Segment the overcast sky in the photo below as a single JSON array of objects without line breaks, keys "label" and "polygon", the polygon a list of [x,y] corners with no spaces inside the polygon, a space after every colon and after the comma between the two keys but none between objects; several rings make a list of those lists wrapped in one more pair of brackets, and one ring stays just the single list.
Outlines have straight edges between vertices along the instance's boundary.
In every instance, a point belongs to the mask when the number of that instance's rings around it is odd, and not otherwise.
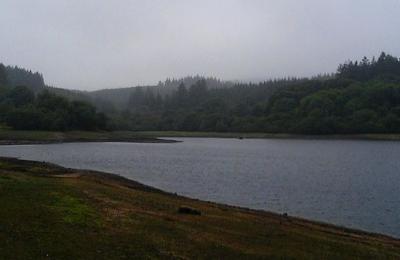
[{"label": "overcast sky", "polygon": [[93,89],[152,84],[168,78],[199,74],[230,80],[258,80],[286,76],[307,76],[319,73],[335,71],[338,64],[346,60],[376,55],[382,50],[400,57],[400,0],[183,0],[0,0],[0,62],[9,65],[17,65],[42,72],[48,84],[64,88]]}]

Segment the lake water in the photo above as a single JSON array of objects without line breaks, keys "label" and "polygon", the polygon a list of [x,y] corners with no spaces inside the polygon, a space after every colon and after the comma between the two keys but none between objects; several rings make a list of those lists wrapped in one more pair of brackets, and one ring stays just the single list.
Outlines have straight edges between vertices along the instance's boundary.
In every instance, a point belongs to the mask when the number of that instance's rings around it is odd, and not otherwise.
[{"label": "lake water", "polygon": [[68,167],[90,169],[116,173],[126,177],[164,190],[199,199],[288,214],[389,235],[400,237],[400,142],[317,140],[282,140],[195,138],[176,138],[183,143],[159,144],[127,143],[77,143],[42,145],[0,146],[0,156],[9,156],[55,163]]}]

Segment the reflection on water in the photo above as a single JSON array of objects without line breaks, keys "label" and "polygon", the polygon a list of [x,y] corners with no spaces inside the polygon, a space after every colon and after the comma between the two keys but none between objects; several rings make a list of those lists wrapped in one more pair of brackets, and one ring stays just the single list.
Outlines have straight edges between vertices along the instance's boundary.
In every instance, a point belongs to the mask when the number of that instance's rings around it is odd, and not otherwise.
[{"label": "reflection on water", "polygon": [[164,190],[195,198],[251,208],[280,212],[303,217],[400,237],[400,151],[400,142],[349,141],[325,140],[280,140],[196,138],[179,138],[185,142],[170,144],[115,143],[81,143],[16,146],[0,146],[0,155],[52,162],[68,167],[91,169],[112,172]]}]

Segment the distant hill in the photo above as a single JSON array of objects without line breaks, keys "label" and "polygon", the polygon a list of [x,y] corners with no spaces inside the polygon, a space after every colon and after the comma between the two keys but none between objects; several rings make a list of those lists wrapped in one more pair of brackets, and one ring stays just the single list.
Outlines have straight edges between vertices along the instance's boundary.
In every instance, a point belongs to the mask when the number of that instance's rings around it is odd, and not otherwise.
[{"label": "distant hill", "polygon": [[[216,78],[211,77],[193,76],[190,76],[179,79],[167,79],[163,82],[160,81],[157,85],[151,86],[140,86],[146,91],[148,88],[155,95],[159,94],[163,97],[173,94],[175,90],[177,90],[178,86],[182,83],[189,87],[193,85],[200,80],[205,80],[207,84],[208,88],[213,89],[231,87],[235,83],[227,81],[222,81]],[[123,110],[128,108],[129,99],[133,92],[135,91],[136,87],[126,87],[128,88],[105,89],[94,91],[88,92],[84,92],[89,96],[93,102],[101,108],[102,107],[113,108],[119,110]]]},{"label": "distant hill", "polygon": [[[67,98],[73,100],[85,101],[90,102],[96,106],[101,111],[108,112],[112,112],[129,109],[128,103],[131,96],[137,87],[132,87],[108,89],[103,89],[95,91],[88,91],[72,90],[54,87],[46,85],[43,75],[38,72],[33,72],[29,69],[21,68],[17,66],[4,66],[7,75],[8,85],[12,87],[19,86],[25,86],[29,88],[36,94],[46,89],[53,93]],[[182,83],[189,87],[193,85],[200,80],[204,79],[210,89],[214,89],[230,87],[234,85],[234,82],[222,81],[213,77],[204,77],[196,75],[198,76],[190,76],[179,79],[167,79],[163,82],[160,81],[157,85],[149,86],[141,86],[141,88],[148,89],[155,95],[159,94],[163,97],[173,94],[180,84]]]},{"label": "distant hill", "polygon": [[[42,74],[17,67],[6,67],[10,86],[25,85],[37,92],[44,89],[70,99],[88,101],[95,105],[98,110],[107,114],[111,119],[111,128],[121,130],[154,130],[236,132],[291,133],[300,134],[349,134],[372,133],[400,133],[400,58],[382,53],[379,57],[370,59],[365,57],[359,61],[349,61],[338,66],[337,73],[320,75],[309,78],[289,78],[265,81],[258,84],[222,81],[215,78],[196,76],[179,79],[168,79],[153,86],[134,87],[88,91],[69,90],[45,86]],[[6,78],[0,74],[0,84]]]},{"label": "distant hill", "polygon": [[[10,127],[17,130],[50,130],[55,131],[78,130],[104,130],[108,129],[108,117],[103,113],[99,113],[93,105],[80,99],[90,99],[85,95],[82,96],[80,92],[66,90],[49,87],[44,84],[43,76],[39,73],[34,73],[30,71],[16,67],[6,67],[0,63],[0,125]],[[62,97],[66,96],[70,98]]]},{"label": "distant hill", "polygon": [[58,88],[46,85],[44,78],[42,74],[38,72],[34,72],[30,70],[16,66],[5,66],[3,65],[6,76],[7,85],[10,87],[24,86],[32,90],[36,95],[46,89],[53,93],[67,98],[71,100],[76,100],[89,102],[93,103],[91,97],[86,92],[77,90],[71,90],[60,88]]},{"label": "distant hill", "polygon": [[300,79],[292,78],[269,81],[256,84],[246,84],[240,83],[228,88],[211,88],[206,81],[201,80],[190,86],[181,86],[171,94],[161,98],[146,89],[136,89],[129,99],[129,113],[123,114],[119,120],[119,127],[135,130],[191,131],[214,132],[254,132],[277,133],[312,134],[349,134],[372,133],[400,133],[400,58],[383,53],[377,58],[369,59],[365,57],[360,61],[350,61],[340,65],[335,75],[323,75],[311,78]]}]

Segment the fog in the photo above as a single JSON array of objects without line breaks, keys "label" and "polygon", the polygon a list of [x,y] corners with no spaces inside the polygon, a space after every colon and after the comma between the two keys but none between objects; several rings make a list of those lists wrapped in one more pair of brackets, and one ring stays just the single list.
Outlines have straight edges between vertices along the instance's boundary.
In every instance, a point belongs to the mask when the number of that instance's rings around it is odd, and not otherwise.
[{"label": "fog", "polygon": [[286,76],[307,76],[327,72],[334,72],[338,64],[348,59],[358,59],[365,55],[376,56],[383,50],[394,55],[400,55],[400,0],[333,0],[329,1],[307,0],[300,1],[296,0],[196,0],[120,0],[116,1],[102,0],[1,0],[0,5],[0,63],[20,66],[44,73],[47,84],[59,87],[87,90],[149,84],[155,84],[160,80],[198,74],[229,80],[253,81]]}]

